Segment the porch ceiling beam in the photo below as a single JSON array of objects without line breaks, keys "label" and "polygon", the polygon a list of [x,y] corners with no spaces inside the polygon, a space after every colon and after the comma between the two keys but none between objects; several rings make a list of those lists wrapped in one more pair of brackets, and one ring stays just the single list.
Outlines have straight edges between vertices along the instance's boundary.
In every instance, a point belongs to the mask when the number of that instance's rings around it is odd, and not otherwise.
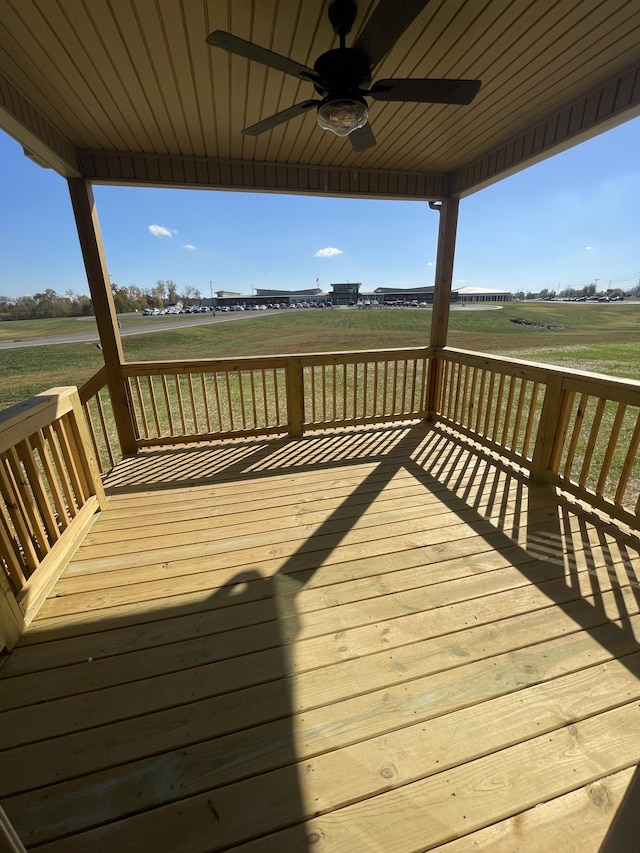
[{"label": "porch ceiling beam", "polygon": [[26,155],[45,168],[50,168],[66,177],[80,177],[80,172],[76,149],[57,128],[56,128],[0,73],[0,126],[23,146]]},{"label": "porch ceiling beam", "polygon": [[211,158],[81,150],[79,154],[80,167],[84,177],[95,183],[185,188],[205,188],[225,190],[247,190],[311,195],[423,200],[443,199],[450,194],[451,174],[445,173],[394,171],[383,171],[350,167],[331,167]]},{"label": "porch ceiling beam", "polygon": [[609,129],[640,114],[640,62],[609,80],[606,84],[595,87],[525,130],[458,171],[453,177],[452,193],[458,196],[467,195],[519,171],[526,165],[531,165]]}]

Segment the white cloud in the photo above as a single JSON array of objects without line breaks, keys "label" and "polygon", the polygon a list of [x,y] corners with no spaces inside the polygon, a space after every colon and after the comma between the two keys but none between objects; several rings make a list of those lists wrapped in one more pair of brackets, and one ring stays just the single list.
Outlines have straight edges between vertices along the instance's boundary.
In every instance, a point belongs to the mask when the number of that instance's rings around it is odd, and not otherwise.
[{"label": "white cloud", "polygon": [[197,248],[193,245],[191,244],[187,244],[182,247],[183,249],[194,250]]},{"label": "white cloud", "polygon": [[587,246],[586,249],[587,251],[591,251],[592,249],[592,247],[591,246]]},{"label": "white cloud", "polygon": [[428,267],[432,267],[433,265],[433,263],[432,262],[428,262],[427,265]]},{"label": "white cloud", "polygon": [[316,257],[331,257],[336,255],[343,254],[342,250],[332,247],[326,247],[328,248],[323,248],[317,251],[315,254]]},{"label": "white cloud", "polygon": [[168,229],[159,225],[153,224],[149,226],[149,230],[152,235],[158,238],[171,237],[178,232],[173,229]]}]

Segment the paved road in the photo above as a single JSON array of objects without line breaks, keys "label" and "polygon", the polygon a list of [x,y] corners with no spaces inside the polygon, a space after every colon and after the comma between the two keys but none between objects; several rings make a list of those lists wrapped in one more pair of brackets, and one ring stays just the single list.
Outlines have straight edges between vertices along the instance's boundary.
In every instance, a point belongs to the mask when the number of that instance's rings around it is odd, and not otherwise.
[{"label": "paved road", "polygon": [[[208,325],[214,323],[226,322],[243,319],[257,318],[273,312],[235,312],[218,314],[214,317],[210,315],[194,316],[185,316],[175,320],[164,320],[157,322],[159,318],[152,317],[144,317],[145,325],[121,328],[121,337],[172,330],[193,326]],[[54,336],[46,336],[34,338],[16,339],[8,341],[0,342],[0,349],[5,349],[69,343],[99,341],[99,336],[96,328],[91,323],[91,327],[84,331]]]},{"label": "paved road", "polygon": [[[179,329],[188,327],[243,320],[254,319],[283,312],[266,310],[255,312],[218,312],[215,317],[211,315],[183,316],[178,319],[172,320],[161,319],[153,316],[140,318],[142,324],[131,327],[122,328],[120,333],[122,337]],[[88,330],[61,335],[0,341],[0,349],[7,349],[57,344],[99,341],[99,335],[90,318],[85,321],[91,326]],[[450,310],[498,310],[503,306],[490,303],[477,303],[470,305],[452,305]],[[402,308],[393,310],[426,310],[422,309]],[[301,309],[295,309],[296,313]]]}]

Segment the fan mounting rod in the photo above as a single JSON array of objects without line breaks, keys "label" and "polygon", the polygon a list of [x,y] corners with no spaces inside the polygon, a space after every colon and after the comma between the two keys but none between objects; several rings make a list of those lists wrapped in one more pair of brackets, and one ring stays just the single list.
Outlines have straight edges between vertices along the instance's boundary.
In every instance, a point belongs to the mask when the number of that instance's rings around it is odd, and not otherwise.
[{"label": "fan mounting rod", "polygon": [[357,14],[357,7],[353,0],[334,0],[329,7],[328,12],[329,19],[335,33],[340,39],[340,47],[345,48],[345,36],[350,33]]}]

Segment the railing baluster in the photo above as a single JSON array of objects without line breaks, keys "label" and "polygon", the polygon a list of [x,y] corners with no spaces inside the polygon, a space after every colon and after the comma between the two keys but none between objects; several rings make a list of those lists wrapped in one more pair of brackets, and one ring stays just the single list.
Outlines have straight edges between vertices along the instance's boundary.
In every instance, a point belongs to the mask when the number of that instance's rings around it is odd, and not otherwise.
[{"label": "railing baluster", "polygon": [[16,445],[15,450],[18,459],[25,471],[34,500],[33,509],[34,513],[42,523],[49,544],[53,545],[60,535],[60,529],[55,519],[52,507],[52,502],[47,493],[39,470],[36,464],[31,444],[25,439]]},{"label": "railing baluster", "polygon": [[492,371],[489,375],[489,386],[487,392],[485,417],[482,434],[488,437],[489,433],[489,426],[493,405],[493,396],[495,384],[495,375]]},{"label": "railing baluster", "polygon": [[476,404],[477,375],[478,371],[475,366],[469,366],[472,373],[471,386],[469,393],[467,406],[466,425],[471,426],[473,421]]},{"label": "railing baluster", "polygon": [[486,377],[487,373],[484,368],[480,368],[481,373],[480,380],[480,387],[478,393],[478,398],[475,422],[474,429],[476,433],[480,433],[480,423],[482,419],[483,412],[485,411],[485,397]]},{"label": "railing baluster", "polygon": [[353,379],[352,385],[353,383],[352,408],[351,417],[356,418],[357,416],[357,405],[359,378],[359,366],[357,362],[354,362],[351,367]]},{"label": "railing baluster", "polygon": [[[20,547],[13,534],[14,526],[4,505],[1,492],[2,486],[0,472],[0,543],[2,546],[2,555],[5,562],[9,582],[14,593],[16,593],[25,585],[27,578],[23,569],[24,568],[19,556],[20,552]],[[36,559],[34,553],[34,566]]]},{"label": "railing baluster", "polygon": [[162,434],[156,397],[154,384],[153,382],[153,378],[150,374],[147,378],[150,401],[156,429],[156,437],[160,438]]},{"label": "railing baluster", "polygon": [[594,450],[599,432],[605,405],[605,400],[599,397],[596,409],[583,459],[578,482],[580,486],[585,486],[591,465]]},{"label": "railing baluster", "polygon": [[367,418],[367,409],[368,387],[368,369],[369,365],[368,362],[364,362],[363,367],[363,393],[362,412],[362,416]]},{"label": "railing baluster", "polygon": [[205,370],[200,373],[200,381],[204,414],[207,432],[212,433],[212,428],[210,411]]},{"label": "railing baluster", "polygon": [[518,452],[518,441],[521,428],[525,397],[528,383],[525,379],[521,379],[520,384],[518,398],[516,406],[516,412],[512,436],[511,442],[511,446],[514,451]]},{"label": "railing baluster", "polygon": [[36,548],[34,532],[29,523],[29,518],[19,490],[13,476],[9,461],[4,453],[0,458],[0,491],[5,501],[12,524],[17,536],[19,545],[24,555],[24,559],[30,573],[35,570],[41,558]]},{"label": "railing baluster", "polygon": [[320,368],[322,391],[322,419],[324,423],[328,420],[327,399],[328,369],[328,365],[321,365]]},{"label": "railing baluster", "polygon": [[311,423],[317,423],[316,404],[316,387],[315,376],[316,368],[312,365],[310,369],[310,382],[311,386],[310,391],[311,401],[310,399],[311,407]]},{"label": "railing baluster", "polygon": [[595,490],[597,494],[602,495],[604,488],[610,469],[625,414],[627,407],[625,403],[620,403],[616,408],[616,412],[605,455]]},{"label": "railing baluster", "polygon": [[506,446],[508,432],[511,421],[513,402],[515,390],[515,377],[508,377],[509,387],[505,409],[505,413],[502,433],[501,438],[501,444]]},{"label": "railing baluster", "polygon": [[75,492],[76,498],[76,503],[80,506],[85,502],[90,493],[88,485],[84,471],[72,448],[74,443],[70,435],[70,421],[69,417],[65,415],[53,425],[62,454],[67,471]]},{"label": "railing baluster", "polygon": [[183,436],[187,432],[183,400],[180,381],[180,376],[176,373],[174,376],[174,380],[178,410]]},{"label": "railing baluster", "polygon": [[388,368],[389,362],[385,359],[384,363],[383,378],[383,414],[386,415],[388,414],[387,402],[388,396]]},{"label": "railing baluster", "polygon": [[408,364],[407,359],[404,359],[402,363],[402,381],[401,385],[402,391],[400,413],[403,414],[406,412],[406,400],[407,382],[407,378]]},{"label": "railing baluster", "polygon": [[72,491],[70,482],[66,475],[65,464],[62,454],[58,445],[57,436],[51,424],[47,424],[42,431],[47,445],[51,453],[58,480],[62,487],[67,508],[67,511],[72,519],[77,515],[78,508],[76,504],[76,498]]},{"label": "railing baluster", "polygon": [[39,552],[40,560],[49,551],[50,547],[43,523],[39,513],[37,503],[31,492],[29,477],[23,469],[16,447],[12,447],[7,452],[5,456],[15,490],[15,494],[20,498],[21,510],[24,514],[34,545]]},{"label": "railing baluster", "polygon": [[230,380],[230,370],[225,372],[226,383],[227,401],[230,424],[230,430],[234,430],[235,426],[232,398]]},{"label": "railing baluster", "polygon": [[[637,417],[627,452],[622,467],[617,489],[614,496],[614,502],[620,506],[623,502],[624,496],[640,444],[640,412]],[[638,508],[636,504],[636,515],[638,512]]]},{"label": "railing baluster", "polygon": [[194,432],[196,435],[200,433],[198,414],[195,397],[195,393],[193,383],[193,373],[187,373],[187,382],[191,407],[191,415]]},{"label": "railing baluster", "polygon": [[372,412],[374,416],[378,416],[380,414],[378,408],[379,379],[379,362],[377,359],[374,363],[373,390]]},{"label": "railing baluster", "polygon": [[529,412],[526,423],[525,434],[523,440],[522,454],[524,458],[529,459],[529,454],[534,424],[537,424],[537,405],[539,393],[540,383],[535,381],[532,388]]},{"label": "railing baluster", "polygon": [[268,407],[267,388],[267,375],[264,367],[261,371],[262,394],[263,400],[263,416],[264,426],[268,426],[270,422],[269,415]]},{"label": "railing baluster", "polygon": [[275,407],[276,411],[276,421],[279,425],[281,421],[280,408],[280,383],[278,377],[278,371],[274,366],[273,371],[274,393],[276,405]]},{"label": "railing baluster", "polygon": [[238,370],[236,376],[237,374],[240,407],[242,427],[243,431],[247,429],[246,412],[245,406],[244,383],[243,377],[244,375],[243,371]]},{"label": "railing baluster", "polygon": [[581,428],[588,402],[588,395],[582,394],[579,400],[573,425],[572,433],[567,452],[563,472],[565,478],[570,479],[574,459],[578,443],[580,436]]},{"label": "railing baluster", "polygon": [[502,405],[504,393],[505,375],[501,372],[498,383],[498,394],[494,412],[493,428],[491,438],[496,443],[502,414]]},{"label": "railing baluster", "polygon": [[392,401],[392,414],[397,414],[397,398],[398,376],[398,364],[397,360],[394,360],[393,365],[393,373],[392,388],[393,392]]},{"label": "railing baluster", "polygon": [[416,401],[417,379],[417,375],[418,371],[417,366],[417,360],[413,359],[412,363],[411,380],[411,398],[410,409],[409,413],[414,413],[416,410]]},{"label": "railing baluster", "polygon": [[39,430],[30,437],[30,442],[34,451],[37,451],[50,494],[51,493],[52,498],[57,515],[57,522],[61,529],[65,529],[69,526],[70,518],[53,465],[49,451],[41,430]]},{"label": "railing baluster", "polygon": [[[134,385],[140,414],[141,424],[138,424],[138,430],[145,438],[149,438],[149,432],[144,401],[139,377],[136,376]],[[143,429],[139,429],[141,425]],[[99,401],[99,394],[97,397]]]}]

